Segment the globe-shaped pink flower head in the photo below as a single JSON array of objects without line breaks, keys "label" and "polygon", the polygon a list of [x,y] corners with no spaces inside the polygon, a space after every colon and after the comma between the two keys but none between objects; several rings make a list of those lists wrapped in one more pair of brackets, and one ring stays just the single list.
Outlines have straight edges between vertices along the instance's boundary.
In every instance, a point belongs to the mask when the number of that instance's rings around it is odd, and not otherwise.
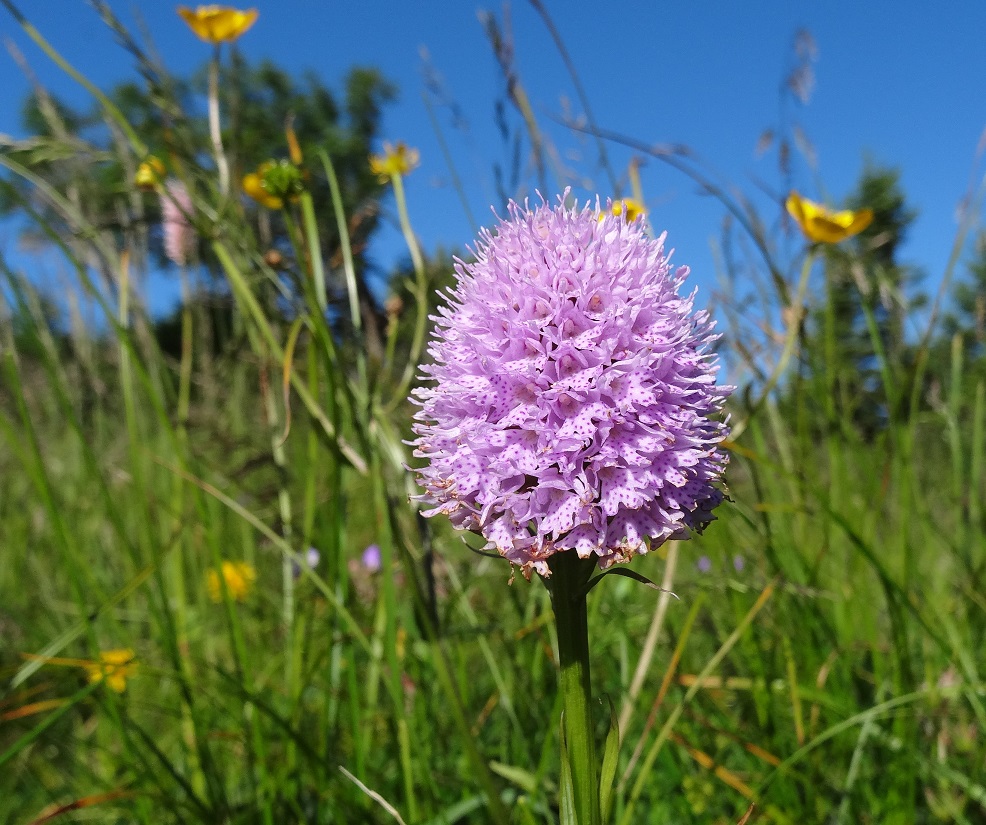
[{"label": "globe-shaped pink flower head", "polygon": [[458,528],[482,533],[491,548],[529,573],[548,574],[547,557],[571,549],[584,558],[595,554],[603,568],[674,539],[686,538],[709,522],[723,495],[714,485],[728,459],[719,447],[729,429],[715,418],[731,388],[716,386],[717,362],[709,347],[716,338],[707,312],[693,310],[694,294],[678,296],[688,268],[671,266],[663,238],[650,238],[643,218],[631,222],[604,209],[566,207],[561,199],[558,207],[509,204],[509,219],[480,235],[473,263],[456,262],[457,283],[440,310],[429,351],[434,362],[421,368],[434,384],[414,391],[421,408],[415,415],[415,455],[428,461],[418,472],[428,516],[444,512]]}]

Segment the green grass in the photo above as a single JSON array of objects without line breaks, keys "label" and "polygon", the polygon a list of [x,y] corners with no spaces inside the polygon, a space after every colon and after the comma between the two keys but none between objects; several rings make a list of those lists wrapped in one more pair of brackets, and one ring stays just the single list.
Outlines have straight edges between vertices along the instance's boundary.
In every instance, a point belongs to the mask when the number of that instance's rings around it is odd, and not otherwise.
[{"label": "green grass", "polygon": [[[420,522],[406,503],[405,478],[375,445],[366,476],[347,466],[297,407],[280,464],[272,455],[271,432],[282,429],[277,366],[232,359],[216,364],[225,391],[195,389],[186,425],[175,421],[172,369],[142,350],[98,344],[92,369],[53,350],[39,325],[31,359],[4,342],[2,543],[3,647],[2,795],[6,822],[26,822],[50,805],[123,790],[126,798],[99,803],[102,821],[388,821],[388,815],[340,767],[395,806],[407,822],[429,822],[462,810],[459,821],[494,821],[482,798],[488,786],[503,796],[512,821],[553,821],[557,766],[550,606],[540,582],[509,581],[507,565],[475,555],[443,525]],[[982,774],[984,600],[980,594],[985,539],[975,491],[981,489],[982,385],[968,398],[947,397],[942,412],[893,425],[872,441],[812,433],[810,412],[767,404],[734,447],[728,478],[731,500],[705,535],[681,546],[664,627],[623,741],[613,821],[735,821],[754,798],[765,821],[976,821],[986,797]],[[590,597],[595,693],[621,704],[660,596],[631,581],[612,578]],[[90,659],[111,648],[133,648],[140,668],[123,693],[86,688],[85,670],[24,659],[22,654]],[[246,601],[215,604],[206,595],[205,574],[223,558],[255,564],[257,585]],[[312,546],[322,551],[315,577],[283,578],[284,554]],[[305,347],[295,354],[297,374],[327,406],[317,355]],[[373,540],[383,548],[384,571],[372,574],[359,566],[362,549]],[[633,569],[658,579],[663,565],[657,554],[634,561]],[[284,496],[293,516],[290,543],[281,538]],[[18,712],[49,699],[69,703],[18,718]],[[729,650],[702,682],[695,680],[728,639]],[[770,594],[748,624],[743,620],[767,590]],[[607,713],[602,703],[595,710],[601,738]],[[709,573],[695,567],[703,554],[711,560]]]},{"label": "green grass", "polygon": [[[249,823],[552,823],[558,821],[558,701],[551,606],[543,584],[512,577],[506,562],[481,556],[439,519],[425,521],[409,501],[409,414],[400,380],[421,329],[411,306],[381,355],[363,350],[358,306],[345,333],[326,327],[323,271],[303,265],[319,247],[310,197],[293,205],[301,291],[291,314],[278,309],[274,281],[243,209],[220,209],[206,170],[184,170],[199,181],[195,214],[235,304],[225,350],[207,348],[209,316],[199,304],[188,304],[180,360],[162,353],[128,283],[142,237],[99,230],[56,192],[47,193],[78,233],[66,239],[44,222],[91,296],[102,295],[104,332],[53,325],[24,273],[3,266],[3,293],[17,322],[0,327],[0,821],[26,824],[57,813],[63,821]],[[957,347],[929,373],[936,389],[914,391],[872,338],[881,381],[870,402],[892,410],[881,428],[863,431],[828,390],[849,379],[831,359],[833,330],[814,338],[790,337],[796,356],[761,405],[735,397],[731,414],[744,428],[731,450],[727,503],[704,535],[635,560],[632,569],[675,590],[671,599],[626,578],[608,577],[589,597],[596,732],[600,754],[612,710],[628,719],[616,767],[611,820],[619,823],[738,822],[752,802],[762,822],[976,823],[986,817],[984,631],[986,395],[981,368]],[[89,680],[80,662],[123,647],[134,650],[137,668],[121,694]],[[242,602],[228,588],[217,603],[207,594],[207,574],[228,559],[255,567],[256,584]],[[85,252],[100,249],[115,290],[89,288]],[[416,253],[409,295],[427,302],[428,263]],[[370,542],[381,546],[382,570],[366,570],[360,556]],[[741,352],[742,323],[723,329],[725,347]],[[316,569],[295,574],[308,546],[322,554]],[[650,661],[634,700],[627,700],[641,656]],[[412,239],[411,217],[400,192],[401,225]],[[31,177],[16,156],[4,156],[9,171]],[[335,175],[326,157],[312,174]],[[342,283],[354,287],[348,258]]]}]

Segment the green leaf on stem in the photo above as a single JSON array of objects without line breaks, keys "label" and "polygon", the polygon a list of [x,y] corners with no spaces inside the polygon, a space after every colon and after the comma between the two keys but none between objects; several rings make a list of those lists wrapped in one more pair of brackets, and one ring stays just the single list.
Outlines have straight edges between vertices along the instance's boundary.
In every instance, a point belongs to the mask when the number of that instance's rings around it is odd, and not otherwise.
[{"label": "green leaf on stem", "polygon": [[601,573],[587,582],[581,595],[586,596],[606,575],[616,575],[632,579],[652,589],[662,592],[668,592],[677,599],[677,595],[671,591],[667,591],[650,579],[643,575],[635,571],[624,568],[611,568]]},{"label": "green leaf on stem", "polygon": [[561,764],[559,798],[559,825],[579,825],[575,804],[574,784],[569,759],[565,731],[565,715],[563,711],[560,718],[559,739]]},{"label": "green leaf on stem", "polygon": [[600,780],[600,790],[599,795],[602,818],[604,822],[608,821],[612,799],[612,793],[618,762],[618,756],[620,741],[619,725],[615,708],[611,700],[608,700],[610,709],[610,724],[605,743]]},{"label": "green leaf on stem", "polygon": [[525,792],[532,795],[536,794],[538,786],[538,779],[534,774],[521,768],[495,761],[488,762],[491,771],[515,785]]}]

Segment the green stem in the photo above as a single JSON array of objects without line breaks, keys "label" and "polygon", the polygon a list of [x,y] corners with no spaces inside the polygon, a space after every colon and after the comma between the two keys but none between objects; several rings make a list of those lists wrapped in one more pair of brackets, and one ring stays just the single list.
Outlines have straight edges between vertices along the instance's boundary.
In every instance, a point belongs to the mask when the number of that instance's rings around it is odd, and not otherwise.
[{"label": "green stem", "polygon": [[327,177],[339,234],[340,248],[343,260],[343,267],[348,297],[351,323],[358,334],[361,329],[361,319],[355,267],[348,227],[346,220],[341,191],[335,171],[327,152],[320,149],[318,153]]},{"label": "green stem", "polygon": [[[277,497],[283,537],[288,544],[292,544],[292,510],[291,499],[287,484],[290,471],[281,433],[282,425],[280,413],[272,390],[266,386],[262,394],[271,435],[272,456],[278,471],[278,490]],[[295,631],[295,594],[294,560],[286,555],[282,555],[282,616],[285,644],[289,651],[285,656],[285,683],[293,700],[297,690],[296,678],[298,674],[293,667],[293,657],[290,651]],[[287,765],[289,770],[293,768],[292,760],[295,745],[292,741],[288,754]]]},{"label": "green stem", "polygon": [[[271,326],[245,278],[226,246],[217,239],[213,244],[213,249],[225,272],[238,302],[242,302],[243,314],[253,318],[261,335],[270,348],[274,358],[282,363],[285,359],[284,352]],[[290,381],[309,413],[320,425],[325,434],[338,448],[340,452],[361,475],[366,475],[368,470],[365,460],[338,433],[336,426],[321,408],[297,371],[292,371]]]},{"label": "green stem", "polygon": [[585,587],[595,568],[595,559],[580,559],[573,550],[554,554],[549,561],[551,577],[547,580],[556,621],[565,740],[573,787],[576,816],[579,825],[602,825],[598,791],[599,779],[594,740],[594,727],[592,722],[587,605]]},{"label": "green stem", "polygon": [[400,226],[411,257],[415,276],[413,290],[416,306],[416,315],[413,336],[404,373],[397,391],[393,395],[388,412],[392,412],[394,408],[405,400],[418,367],[428,328],[428,282],[424,259],[417,239],[413,231],[410,221],[402,176],[395,172],[391,177]]},{"label": "green stem", "polygon": [[795,349],[805,312],[804,306],[810,273],[818,255],[818,245],[810,249],[803,264],[796,297],[794,303],[787,306],[790,316],[787,320],[787,331],[782,352],[771,374],[765,383],[756,401],[749,407],[746,417],[734,426],[729,438],[735,442],[765,402],[783,374]]},{"label": "green stem", "polygon": [[[328,154],[323,148],[318,153],[328,180],[333,207],[335,213],[350,313],[350,318],[357,344],[361,339],[363,331],[355,264],[348,225],[346,220],[340,185],[332,163]],[[356,346],[356,363],[359,386],[369,393],[366,364],[366,346]]]},{"label": "green stem", "polygon": [[327,310],[327,293],[324,266],[319,238],[317,219],[311,193],[306,191],[299,197],[304,229],[304,239],[307,246],[312,278],[314,284],[316,300],[320,312],[323,316]]}]

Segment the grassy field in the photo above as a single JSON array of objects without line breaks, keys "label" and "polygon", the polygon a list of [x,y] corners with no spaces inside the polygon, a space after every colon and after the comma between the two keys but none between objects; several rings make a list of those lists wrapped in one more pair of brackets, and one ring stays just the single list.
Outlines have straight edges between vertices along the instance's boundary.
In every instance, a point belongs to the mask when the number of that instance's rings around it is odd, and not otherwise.
[{"label": "grassy field", "polygon": [[[326,315],[326,283],[354,287],[356,268],[343,243],[337,266],[322,269],[312,196],[303,186],[285,212],[294,251],[290,280],[265,257],[252,212],[231,207],[209,168],[179,167],[192,191],[200,254],[221,274],[229,328],[213,343],[217,318],[202,300],[185,303],[177,354],[164,351],[142,306],[138,277],[149,255],[143,231],[96,227],[70,192],[37,178],[22,154],[6,152],[5,169],[33,185],[63,223],[27,213],[60,250],[78,288],[101,306],[101,330],[53,319],[25,273],[2,264],[6,318],[0,337],[0,824],[51,821],[253,823],[552,823],[558,821],[558,700],[552,608],[543,583],[513,576],[507,562],[476,553],[482,542],[417,513],[408,447],[411,407],[405,400],[421,350],[429,294],[444,270],[416,250],[397,169],[389,175],[412,248],[413,272],[382,352],[371,351],[356,300]],[[732,401],[728,501],[703,536],[660,548],[630,565],[677,596],[614,575],[589,597],[596,732],[602,744],[612,712],[621,723],[612,823],[738,822],[754,802],[753,822],[972,823],[986,821],[985,526],[986,396],[982,358],[936,335],[908,347],[908,359],[895,360],[866,312],[871,380],[852,406],[842,396],[858,384],[855,364],[836,359],[835,299],[831,290],[795,297],[777,289],[762,321],[780,329],[770,349],[743,349],[751,322],[738,302],[720,309],[723,354],[733,366],[758,362]],[[322,181],[334,179],[329,159],[307,149],[303,164]],[[124,141],[125,169],[143,160],[142,144]],[[278,299],[286,279],[296,287],[288,302]]]}]

